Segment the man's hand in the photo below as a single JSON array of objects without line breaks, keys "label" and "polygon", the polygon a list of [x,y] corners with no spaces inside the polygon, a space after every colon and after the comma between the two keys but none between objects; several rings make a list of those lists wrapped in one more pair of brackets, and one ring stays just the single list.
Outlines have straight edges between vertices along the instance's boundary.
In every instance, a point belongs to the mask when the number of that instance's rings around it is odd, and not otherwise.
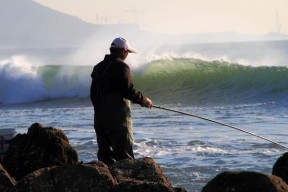
[{"label": "man's hand", "polygon": [[146,99],[144,105],[144,106],[148,108],[152,108],[153,104],[153,103],[150,99],[146,97]]}]

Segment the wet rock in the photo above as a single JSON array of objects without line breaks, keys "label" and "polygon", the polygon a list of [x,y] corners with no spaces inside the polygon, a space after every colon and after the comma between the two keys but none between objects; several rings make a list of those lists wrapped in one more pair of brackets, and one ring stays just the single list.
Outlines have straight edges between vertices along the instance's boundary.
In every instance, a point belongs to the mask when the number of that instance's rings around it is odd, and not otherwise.
[{"label": "wet rock", "polygon": [[288,190],[288,185],[279,177],[271,175],[266,175],[261,173],[244,171],[242,172],[224,172],[218,175],[213,179],[203,188],[202,192],[287,192]]},{"label": "wet rock", "polygon": [[144,192],[150,191],[157,192],[172,192],[177,190],[181,191],[187,191],[184,189],[177,189],[173,188],[171,184],[167,178],[162,172],[159,166],[155,162],[152,158],[143,158],[136,160],[128,159],[117,162],[110,166],[109,168],[112,174],[117,180],[118,184],[113,190],[113,192],[131,191]]},{"label": "wet rock", "polygon": [[55,167],[42,168],[27,175],[16,183],[18,184],[9,192],[54,192],[61,191],[77,192],[81,191],[90,192],[186,192],[186,190],[181,188],[173,188],[171,184],[162,172],[157,164],[150,158],[144,158],[136,160],[124,160],[116,163],[108,169],[106,165],[101,162],[97,162],[89,164],[67,165]]},{"label": "wet rock", "polygon": [[0,166],[0,191],[3,192],[9,191],[9,189],[15,185],[16,185],[16,182],[15,181],[10,175],[4,168],[1,163]]},{"label": "wet rock", "polygon": [[18,180],[27,174],[41,168],[53,166],[59,166],[69,164],[75,164],[78,162],[78,158],[76,150],[70,145],[68,140],[66,136],[61,129],[58,129],[50,127],[44,127],[38,123],[34,123],[28,130],[27,134],[17,134],[15,138],[12,141],[6,155],[3,160],[2,163],[14,179]]},{"label": "wet rock", "polygon": [[[55,192],[59,191],[68,192],[76,192],[80,191],[91,192],[105,192],[186,192],[185,188],[176,188],[172,186],[170,182],[153,159],[148,157],[134,160],[128,159],[117,162],[109,167],[98,161],[87,164],[79,164],[76,150],[70,145],[68,139],[62,131],[62,130],[50,127],[44,127],[40,124],[34,123],[28,130],[27,134],[19,134],[13,139],[6,156],[0,164],[0,192]],[[218,175],[208,183],[202,190],[202,192],[252,192],[256,191],[267,192],[288,192],[288,185],[284,182],[288,180],[288,153],[284,153],[277,161],[273,167],[273,175],[267,175],[255,172],[224,172]]]},{"label": "wet rock", "polygon": [[116,184],[116,182],[110,173],[107,166],[100,162],[93,164],[88,164],[66,165],[56,167],[52,167],[40,169],[30,174],[19,180],[17,184],[11,191],[12,192],[50,192],[81,192],[107,192],[111,190]]},{"label": "wet rock", "polygon": [[[70,145],[68,139],[62,131],[62,130],[50,127],[44,127],[40,124],[34,123],[28,130],[27,134],[19,134],[13,139],[8,151],[0,166],[0,192],[55,192],[59,191],[68,192],[76,192],[80,191],[91,192],[102,192],[100,191],[118,192],[186,192],[185,188],[174,188],[158,166],[152,158],[143,158],[134,160],[128,159],[117,162],[108,168],[105,164],[97,161],[89,164],[79,164],[76,150]],[[267,175],[255,172],[224,172],[218,175],[208,183],[202,190],[202,192],[252,192],[256,191],[267,192],[288,192],[288,185],[284,182],[288,180],[288,153],[284,153],[277,161],[273,167],[273,175]],[[17,183],[13,178],[17,179]]]},{"label": "wet rock", "polygon": [[[90,192],[170,192],[187,192],[182,188],[174,188],[158,166],[152,158],[143,158],[134,160],[130,159],[120,161],[108,167],[101,162],[97,161],[84,164],[79,164],[76,150],[71,147],[67,138],[63,132],[59,129],[48,127],[44,127],[40,124],[34,123],[28,130],[27,134],[19,134],[13,139],[11,144],[3,161],[3,168],[0,167],[0,191],[7,192],[75,192],[81,191]],[[13,177],[18,181],[16,183]]]},{"label": "wet rock", "polygon": [[279,158],[277,160],[273,167],[272,174],[282,178],[287,184],[288,182],[288,154],[287,152],[285,153]]}]

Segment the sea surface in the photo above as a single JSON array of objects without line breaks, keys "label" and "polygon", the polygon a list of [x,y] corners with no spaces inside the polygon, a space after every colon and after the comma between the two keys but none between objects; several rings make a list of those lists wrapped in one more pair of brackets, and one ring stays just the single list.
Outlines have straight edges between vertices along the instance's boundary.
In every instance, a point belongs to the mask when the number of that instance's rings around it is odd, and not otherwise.
[{"label": "sea surface", "polygon": [[[288,99],[288,41],[270,41],[262,42],[215,43],[208,44],[170,45],[155,48],[153,53],[140,50],[136,59],[130,54],[127,62],[131,64],[135,86],[152,100],[154,104],[178,111],[224,123],[256,134],[270,139],[288,147]],[[80,160],[87,162],[96,160],[97,146],[96,137],[93,127],[93,108],[89,99],[90,75],[93,67],[90,57],[87,61],[84,53],[88,49],[79,48],[14,49],[0,50],[0,129],[14,128],[19,133],[26,133],[28,128],[35,122],[62,129],[67,136],[72,146],[77,150]],[[196,192],[201,191],[204,185],[218,174],[224,171],[255,171],[267,174],[271,174],[274,163],[287,149],[262,139],[229,127],[187,115],[156,108],[149,109],[133,104],[134,148],[136,158],[149,156],[155,159],[174,186],[184,187],[190,192]],[[94,65],[105,55],[97,55]],[[77,65],[76,53],[78,59],[82,57]],[[88,52],[93,52],[91,47]]]}]

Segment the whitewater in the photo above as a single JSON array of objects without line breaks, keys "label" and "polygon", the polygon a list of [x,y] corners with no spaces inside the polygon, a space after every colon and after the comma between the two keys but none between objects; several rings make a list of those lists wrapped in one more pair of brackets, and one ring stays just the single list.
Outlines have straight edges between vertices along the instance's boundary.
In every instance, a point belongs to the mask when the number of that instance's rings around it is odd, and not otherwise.
[{"label": "whitewater", "polygon": [[[149,50],[140,50],[138,56],[129,55],[128,62],[131,66],[136,87],[152,99],[155,104],[194,114],[223,122],[272,139],[284,145],[288,145],[287,134],[288,100],[288,41],[271,41],[269,42],[251,42],[178,45],[157,46]],[[0,50],[0,129],[13,128],[19,133],[25,133],[31,124],[38,122],[44,125],[63,129],[72,145],[76,149],[81,160],[88,162],[96,159],[97,145],[95,133],[93,127],[93,110],[89,97],[89,92],[93,65],[103,59],[104,55],[92,49],[65,48],[59,49],[28,49]],[[257,171],[267,174],[271,174],[274,163],[286,150],[273,144],[247,134],[199,119],[155,108],[147,109],[133,104],[134,148],[136,158],[149,156],[155,159],[174,186],[184,187],[189,191],[200,191],[205,184],[215,176],[224,171]]]}]

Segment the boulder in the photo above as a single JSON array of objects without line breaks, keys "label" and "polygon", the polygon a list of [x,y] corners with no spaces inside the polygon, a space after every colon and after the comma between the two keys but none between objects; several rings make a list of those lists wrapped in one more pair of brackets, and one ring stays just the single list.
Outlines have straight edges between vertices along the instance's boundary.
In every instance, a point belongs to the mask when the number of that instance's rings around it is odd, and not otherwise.
[{"label": "boulder", "polygon": [[143,158],[136,160],[128,159],[117,162],[113,164],[109,167],[111,173],[117,180],[118,184],[113,190],[113,192],[121,192],[130,191],[145,192],[149,191],[158,192],[165,192],[182,191],[186,191],[185,189],[173,188],[171,184],[167,178],[162,172],[159,166],[155,162],[152,158],[145,157],[147,158]]},{"label": "boulder", "polygon": [[50,127],[44,127],[38,123],[34,123],[28,130],[27,134],[18,134],[12,141],[6,155],[3,160],[3,167],[0,165],[0,191],[7,192],[72,192],[77,192],[81,191],[90,192],[166,192],[187,192],[182,188],[174,188],[158,166],[152,158],[128,159],[117,162],[109,167],[103,163],[99,161],[84,164],[79,162],[76,150],[70,145],[68,140],[62,130]]},{"label": "boulder", "polygon": [[9,192],[59,192],[81,192],[79,191],[88,192],[107,192],[111,190],[116,184],[116,182],[110,173],[107,166],[100,162],[93,164],[88,164],[66,165],[53,167],[43,168],[33,172],[33,173],[27,175],[23,178],[17,182],[17,185]]},{"label": "boulder", "polygon": [[287,152],[285,153],[279,158],[277,160],[273,167],[272,174],[282,178],[287,184],[288,182],[288,154]]},{"label": "boulder", "polygon": [[209,182],[207,184],[202,190],[202,192],[287,192],[288,190],[288,185],[279,177],[271,175],[266,175],[261,173],[253,172],[243,171],[241,172],[225,172],[221,173]]},{"label": "boulder", "polygon": [[150,158],[141,158],[143,159],[131,160],[123,160],[116,163],[109,168],[103,163],[98,161],[93,163],[87,164],[68,165],[49,167],[40,169],[29,174],[19,180],[14,188],[12,188],[10,192],[55,192],[59,191],[64,192],[77,192],[81,191],[90,192],[186,192],[186,190],[181,188],[173,188],[168,180],[164,175],[157,164]]},{"label": "boulder", "polygon": [[[80,164],[76,150],[70,145],[68,139],[61,129],[57,129],[52,127],[44,127],[38,123],[34,123],[28,130],[27,134],[18,134],[12,141],[6,155],[0,165],[0,192],[51,192],[64,191],[75,192],[81,191],[90,192],[106,192],[104,191],[114,192],[186,192],[185,188],[176,188],[172,186],[170,182],[152,158],[128,159],[117,162],[108,167],[100,161],[96,161],[91,163]],[[204,186],[201,192],[250,192],[254,191],[269,192],[288,192],[288,185],[284,182],[288,180],[288,153],[284,153],[277,161],[274,165],[272,175],[266,175],[261,173],[244,171],[240,172],[224,172],[218,175]]]},{"label": "boulder", "polygon": [[3,160],[2,164],[11,175],[14,179],[18,180],[27,174],[39,169],[52,166],[59,166],[69,164],[74,164],[78,163],[78,156],[76,150],[70,145],[68,140],[66,136],[61,129],[58,129],[50,127],[44,127],[38,123],[34,123],[28,130],[27,134],[17,134],[15,138],[12,141],[6,155]]}]

